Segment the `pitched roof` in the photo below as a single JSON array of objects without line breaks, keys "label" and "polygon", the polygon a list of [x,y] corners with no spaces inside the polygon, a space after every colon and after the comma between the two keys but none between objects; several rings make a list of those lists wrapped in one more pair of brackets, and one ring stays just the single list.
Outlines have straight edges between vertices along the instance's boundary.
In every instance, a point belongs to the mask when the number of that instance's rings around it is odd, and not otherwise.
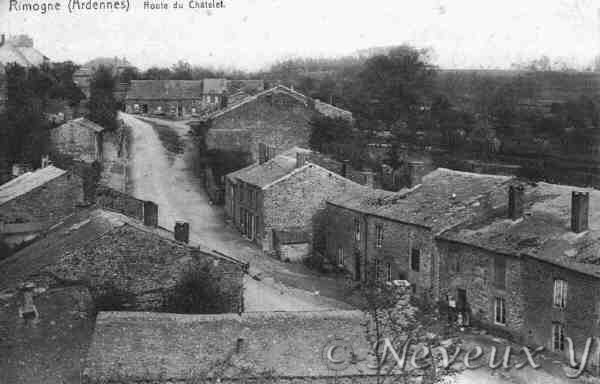
[{"label": "pitched roof", "polygon": [[[94,207],[83,208],[49,229],[40,239],[5,260],[0,261],[0,288],[13,286],[19,282],[25,281],[30,275],[35,275],[45,267],[60,268],[59,263],[60,258],[70,255],[77,254],[77,250],[84,246],[93,248],[101,244],[102,254],[110,258],[110,265],[94,260],[102,265],[102,273],[109,273],[119,261],[124,258],[140,267],[143,262],[149,262],[153,255],[160,249],[158,245],[166,242],[174,255],[177,249],[187,249],[207,255],[217,259],[242,265],[242,263],[223,255],[219,255],[189,244],[177,243],[172,232],[159,227],[153,227],[147,226],[135,219],[119,213]],[[63,273],[68,274],[74,271],[74,265],[67,265]],[[147,280],[160,278],[160,270],[152,270],[157,276],[149,276]],[[118,245],[124,239],[134,239],[132,243]],[[156,257],[162,259],[170,255],[161,254]],[[136,260],[137,253],[143,260]],[[111,249],[106,242],[114,245]]]},{"label": "pitched roof", "polygon": [[[227,114],[243,106],[256,101],[265,96],[271,94],[282,93],[294,98],[308,107],[312,99],[305,95],[287,87],[278,84],[277,86],[261,92],[249,97],[246,97],[236,104],[230,105],[226,108],[218,110],[203,117],[203,120],[207,120],[214,119]],[[315,110],[326,116],[333,117],[348,116],[352,117],[352,113],[325,103],[319,101],[315,101]]]},{"label": "pitched roof", "polygon": [[21,53],[31,65],[37,66],[42,64],[49,59],[34,47],[20,47],[18,48]]},{"label": "pitched roof", "polygon": [[[324,377],[338,376],[340,372],[332,371],[323,355],[323,350],[331,343],[342,341],[351,343],[353,351],[358,356],[367,356],[369,346],[364,328],[365,316],[361,311],[321,311],[317,312],[262,312],[215,315],[185,315],[130,312],[101,312],[97,317],[93,340],[89,350],[84,376],[92,383],[115,379],[130,381],[156,380],[160,382],[180,381],[198,378],[231,379],[245,377]],[[356,364],[350,364],[342,374],[350,376],[373,374],[367,367],[368,361],[360,358]]]},{"label": "pitched roof", "polygon": [[67,171],[61,169],[53,166],[50,166],[38,169],[32,172],[28,172],[0,186],[0,205],[4,204],[41,186],[66,173]]},{"label": "pitched roof", "polygon": [[254,164],[235,172],[231,176],[244,182],[261,188],[277,180],[293,171],[296,167],[296,159],[288,156],[279,155],[262,164]]},{"label": "pitched roof", "polygon": [[54,129],[67,128],[72,128],[84,130],[91,130],[97,133],[104,132],[105,128],[83,117],[81,117],[69,121]]},{"label": "pitched roof", "polygon": [[144,99],[148,100],[155,99],[194,99],[201,98],[203,93],[203,82],[200,80],[132,80],[131,85],[127,93],[126,99]]},{"label": "pitched roof", "polygon": [[227,79],[218,78],[212,79],[208,78],[203,80],[203,94],[221,94],[227,90]]},{"label": "pitched roof", "polygon": [[[552,263],[584,273],[600,277],[600,191],[594,189],[544,183],[525,186],[525,214],[519,220],[512,220],[507,217],[507,192],[504,193],[504,204],[480,219],[462,224],[441,234],[439,238],[474,246],[492,251],[519,256],[524,255]],[[589,192],[589,230],[579,234],[573,233],[570,226],[571,210],[571,191],[580,191]]]},{"label": "pitched roof", "polygon": [[379,190],[373,190],[358,194],[346,194],[330,200],[331,204],[361,212],[406,223],[422,226],[437,232],[459,223],[481,209],[484,205],[481,200],[484,196],[508,183],[511,177],[463,172],[443,168],[439,168],[423,177],[422,183],[411,189],[405,189],[398,192],[390,192]]}]

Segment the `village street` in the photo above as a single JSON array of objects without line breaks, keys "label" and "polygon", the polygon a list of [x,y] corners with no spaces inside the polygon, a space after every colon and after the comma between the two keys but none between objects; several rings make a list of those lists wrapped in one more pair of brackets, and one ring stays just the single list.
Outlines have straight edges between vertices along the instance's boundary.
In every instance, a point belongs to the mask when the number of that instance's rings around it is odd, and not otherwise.
[{"label": "village street", "polygon": [[[243,239],[235,229],[226,224],[220,207],[211,205],[199,179],[194,174],[192,166],[195,147],[189,132],[191,127],[182,122],[136,117],[122,113],[121,116],[132,131],[133,140],[131,148],[130,171],[130,192],[139,198],[153,201],[159,205],[159,226],[172,229],[176,220],[183,220],[190,223],[190,242],[209,250],[216,250],[250,264],[250,276],[245,277],[245,311],[308,311],[332,309],[353,309],[350,305],[335,299],[340,298],[347,292],[342,279],[320,275],[301,265],[282,262],[263,255],[256,246]],[[555,364],[552,358],[543,358],[540,362],[545,368],[536,370],[531,368],[504,370],[490,370],[485,367],[475,370],[465,370],[449,381],[460,384],[491,383],[495,384],[562,383],[565,379],[560,365]],[[495,344],[501,351],[508,343],[487,336],[468,338],[467,345],[476,342],[488,351]],[[160,130],[166,128],[177,135],[159,134]],[[166,140],[180,140],[179,145],[174,145]],[[568,380],[573,383],[582,382],[578,380]]]},{"label": "village street", "polygon": [[[261,255],[257,247],[245,240],[231,227],[226,225],[220,208],[210,204],[199,179],[193,174],[191,160],[196,149],[189,134],[190,127],[181,122],[153,119],[142,120],[122,112],[121,117],[132,130],[132,136],[129,183],[132,194],[140,199],[151,200],[159,205],[159,225],[165,228],[172,229],[176,220],[183,220],[190,223],[190,241],[209,250],[216,250],[242,261],[250,263],[250,275],[259,277],[260,281],[249,276],[245,280],[245,305],[247,311],[300,310],[313,310],[337,308],[350,309],[349,305],[329,297],[340,297],[344,289],[342,280],[317,275],[303,266],[281,262]],[[179,139],[182,147],[180,153],[173,153],[173,146],[162,141],[157,131],[149,121],[170,129],[178,135],[173,140]],[[324,296],[324,292],[328,293],[328,297]]]}]

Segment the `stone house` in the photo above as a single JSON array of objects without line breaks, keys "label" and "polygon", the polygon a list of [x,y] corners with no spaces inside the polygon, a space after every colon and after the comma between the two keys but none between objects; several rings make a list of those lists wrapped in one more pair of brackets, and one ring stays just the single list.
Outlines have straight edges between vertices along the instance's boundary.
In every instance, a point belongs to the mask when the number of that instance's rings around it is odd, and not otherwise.
[{"label": "stone house", "polygon": [[[296,149],[285,154],[272,157],[273,149],[262,145],[261,157],[257,163],[227,175],[226,208],[226,213],[244,236],[260,245],[265,252],[274,252],[274,232],[291,232],[299,235],[293,236],[280,236],[278,244],[282,245],[281,240],[292,238],[297,239],[305,233],[308,244],[317,245],[324,240],[312,233],[320,235],[326,199],[363,187],[356,183],[318,165],[306,161],[306,150]],[[308,254],[289,256],[296,261],[309,255]],[[310,247],[306,248],[298,247],[310,251]]]},{"label": "stone house", "polygon": [[[371,346],[364,329],[365,315],[359,311],[319,311],[315,312],[263,312],[245,313],[240,316],[231,314],[215,315],[188,315],[123,312],[101,312],[97,317],[93,340],[88,352],[87,365],[83,373],[83,383],[90,384],[112,382],[121,384],[140,383],[175,383],[179,384],[195,382],[228,383],[270,383],[295,384],[314,383],[318,384],[335,383],[375,383],[383,378],[375,376],[375,370],[367,368],[370,363],[366,357]],[[342,341],[347,341],[358,358],[356,363],[350,364],[341,372],[330,366],[323,350]]]},{"label": "stone house", "polygon": [[125,112],[132,113],[163,115],[175,118],[189,118],[207,111],[221,108],[226,99],[225,95],[227,83],[226,79],[206,79],[202,80],[133,80],[125,97]]},{"label": "stone house", "polygon": [[90,164],[94,162],[102,162],[103,156],[103,136],[105,128],[85,118],[81,117],[67,122],[50,130],[50,139],[52,151],[63,156],[68,156],[77,161]]},{"label": "stone house", "polygon": [[[140,200],[115,192],[116,196],[104,193],[98,205],[83,207],[63,221],[44,232],[44,236],[2,262],[0,270],[0,288],[14,287],[24,282],[33,282],[36,286],[48,289],[63,285],[65,281],[82,283],[90,292],[94,300],[101,306],[107,306],[103,298],[107,293],[115,295],[110,302],[115,311],[124,307],[132,310],[163,311],[169,295],[189,270],[198,268],[207,270],[213,280],[219,300],[227,312],[243,312],[243,277],[248,265],[227,256],[203,250],[197,245],[189,244],[189,225],[179,224],[171,231],[158,226],[158,208],[154,203]],[[132,213],[137,217],[126,216]]]},{"label": "stone house", "polygon": [[325,228],[326,244],[325,256],[328,261],[345,269],[357,280],[408,280],[418,295],[428,294],[437,299],[439,292],[439,275],[440,255],[435,242],[435,236],[440,232],[496,206],[500,199],[497,190],[509,181],[510,177],[465,173],[441,168],[425,176],[415,187],[395,192],[369,189],[356,193],[342,194],[327,201],[326,224]]},{"label": "stone house", "polygon": [[32,172],[28,172],[0,186],[0,234],[4,241],[14,246],[18,246],[24,242],[30,241],[38,236],[43,231],[71,214],[77,210],[77,205],[84,201],[83,179],[71,172],[63,170],[53,166],[48,166]]},{"label": "stone house", "polygon": [[[464,312],[472,321],[496,332],[508,335],[522,343],[544,346],[548,350],[562,353],[567,350],[566,336],[572,338],[576,351],[580,353],[588,337],[600,336],[600,270],[597,265],[600,251],[600,192],[596,190],[542,183],[524,185],[514,184],[504,190],[504,204],[488,214],[450,229],[440,234],[437,241],[444,261],[440,266],[440,296],[448,302],[453,301],[458,310]],[[597,354],[593,357],[596,365],[600,362]]]},{"label": "stone house", "polygon": [[319,102],[289,88],[279,85],[252,96],[245,98],[240,102],[206,116],[200,121],[194,123],[204,136],[206,147],[212,149],[232,150],[251,153],[251,161],[258,161],[258,143],[264,143],[274,148],[278,153],[289,149],[295,146],[308,147],[309,136],[311,131],[310,120],[316,114],[321,114],[332,117],[342,117],[351,121],[352,113],[324,103]]}]

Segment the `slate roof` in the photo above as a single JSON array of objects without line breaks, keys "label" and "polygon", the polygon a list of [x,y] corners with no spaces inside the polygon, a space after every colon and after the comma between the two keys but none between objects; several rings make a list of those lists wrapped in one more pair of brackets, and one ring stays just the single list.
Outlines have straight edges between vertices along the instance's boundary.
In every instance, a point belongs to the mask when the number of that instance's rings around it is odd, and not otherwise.
[{"label": "slate roof", "polygon": [[[246,97],[236,104],[229,105],[227,108],[221,109],[214,112],[203,117],[203,120],[208,120],[217,118],[237,109],[246,104],[254,102],[267,95],[275,93],[283,93],[298,100],[300,102],[308,106],[311,99],[305,95],[287,87],[278,84],[277,86],[261,92],[249,97]],[[315,110],[326,116],[333,117],[340,117],[340,115],[352,118],[352,113],[323,102],[315,101]]]},{"label": "slate roof", "polygon": [[278,155],[272,159],[262,164],[257,163],[232,173],[231,176],[244,182],[262,188],[288,174],[296,168],[296,159],[292,157],[282,155]]},{"label": "slate roof", "polygon": [[[505,196],[505,203],[482,218],[473,222],[466,222],[441,234],[440,238],[510,255],[532,257],[584,273],[600,277],[600,191],[594,189],[544,183],[525,186],[525,213],[522,218],[514,221],[507,217],[507,192]],[[589,191],[589,230],[579,234],[572,232],[570,224],[571,212],[571,191]]]},{"label": "slate roof", "polygon": [[397,221],[416,225],[431,229],[435,232],[446,229],[463,221],[482,207],[481,199],[484,195],[505,187],[512,178],[507,176],[487,175],[456,171],[443,168],[439,168],[423,177],[422,183],[411,189],[405,189],[398,192],[389,192],[381,190],[371,190],[365,189],[363,193],[345,194],[330,200],[329,203],[345,208]]},{"label": "slate roof", "polygon": [[[366,366],[370,363],[365,357],[369,348],[364,329],[365,315],[359,311],[322,311],[318,312],[262,312],[215,315],[185,315],[131,312],[102,312],[98,314],[92,343],[90,347],[84,375],[89,382],[96,383],[114,380],[171,382],[202,378],[233,379],[243,377],[305,377],[374,374]],[[336,340],[345,340],[351,343],[354,353],[362,358],[342,372],[333,371],[327,365],[322,351]]]},{"label": "slate roof", "polygon": [[49,166],[44,168],[41,168],[32,172],[28,172],[0,186],[0,205],[4,204],[37,188],[68,172],[53,166]]},{"label": "slate roof", "polygon": [[44,63],[48,58],[46,57],[36,49],[32,47],[17,46],[7,41],[0,48],[0,64],[16,63],[25,67],[38,66]]},{"label": "slate roof", "polygon": [[203,93],[203,81],[199,80],[132,80],[131,85],[127,93],[126,99],[139,99],[152,100],[169,99],[173,100],[182,99],[198,99],[202,97]]},{"label": "slate roof", "polygon": [[[131,243],[129,249],[115,248],[120,254],[106,255],[109,262],[102,271],[107,273],[119,259],[126,258],[133,264],[141,268],[142,263],[150,260],[159,241],[168,241],[172,247],[185,248],[206,254],[216,259],[222,259],[243,265],[235,260],[223,255],[219,255],[191,244],[185,244],[174,241],[174,233],[160,227],[150,227],[135,219],[119,213],[95,207],[83,208],[51,228],[38,240],[5,260],[0,261],[0,289],[10,287],[20,282],[26,281],[31,275],[35,275],[45,267],[52,266],[60,269],[57,265],[61,258],[74,253],[79,248],[93,244],[103,238],[119,239],[125,236],[136,238],[135,243]],[[149,275],[147,280],[162,278],[164,282],[172,276],[159,276]],[[135,261],[136,256],[146,260]],[[158,255],[163,258],[170,255]],[[66,266],[67,270],[74,266]],[[67,275],[70,271],[64,271]]]},{"label": "slate roof", "polygon": [[67,128],[73,128],[80,129],[91,130],[97,133],[104,132],[105,128],[83,117],[81,117],[69,121],[54,129]]}]

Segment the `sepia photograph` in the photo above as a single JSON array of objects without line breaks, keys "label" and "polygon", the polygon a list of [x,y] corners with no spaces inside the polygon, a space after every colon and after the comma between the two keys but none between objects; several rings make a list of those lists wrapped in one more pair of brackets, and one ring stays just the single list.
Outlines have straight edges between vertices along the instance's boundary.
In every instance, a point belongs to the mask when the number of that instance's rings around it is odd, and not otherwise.
[{"label": "sepia photograph", "polygon": [[600,0],[509,0],[498,2],[467,0],[379,1],[335,0],[0,0],[0,384],[600,384]]}]

